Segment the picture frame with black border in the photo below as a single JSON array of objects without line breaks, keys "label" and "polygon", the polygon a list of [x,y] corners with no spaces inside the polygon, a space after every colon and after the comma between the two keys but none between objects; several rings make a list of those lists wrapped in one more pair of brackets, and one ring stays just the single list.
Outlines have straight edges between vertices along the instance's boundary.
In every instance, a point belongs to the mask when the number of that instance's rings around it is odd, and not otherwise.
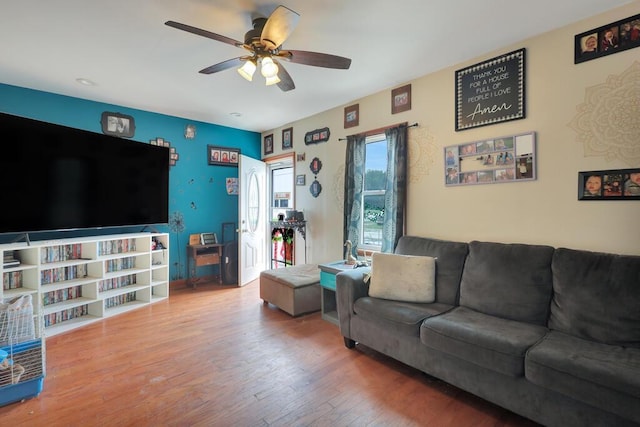
[{"label": "picture frame with black border", "polygon": [[578,173],[578,200],[640,200],[640,168],[631,168],[627,169],[606,170],[592,171],[582,171]]},{"label": "picture frame with black border", "polygon": [[264,145],[263,149],[265,155],[274,153],[273,134],[269,134],[264,137]]},{"label": "picture frame with black border", "polygon": [[526,58],[526,48],[516,50],[455,71],[455,132],[461,131],[477,127],[526,118],[526,86],[525,82]]},{"label": "picture frame with black border", "polygon": [[574,64],[577,64],[634,48],[640,47],[640,14],[637,14],[575,35],[574,40]]},{"label": "picture frame with black border", "polygon": [[293,148],[292,147],[292,141],[293,137],[292,135],[293,129],[294,128],[291,127],[284,129],[282,131],[282,149],[284,150]]},{"label": "picture frame with black border", "polygon": [[103,112],[101,116],[101,125],[103,134],[126,138],[133,138],[135,131],[135,122],[133,116],[115,112]]},{"label": "picture frame with black border", "polygon": [[210,145],[207,145],[207,150],[208,164],[218,166],[238,166],[238,160],[240,153],[240,149]]},{"label": "picture frame with black border", "polygon": [[306,185],[306,175],[302,174],[298,175],[296,175],[296,185],[298,186],[302,186]]}]

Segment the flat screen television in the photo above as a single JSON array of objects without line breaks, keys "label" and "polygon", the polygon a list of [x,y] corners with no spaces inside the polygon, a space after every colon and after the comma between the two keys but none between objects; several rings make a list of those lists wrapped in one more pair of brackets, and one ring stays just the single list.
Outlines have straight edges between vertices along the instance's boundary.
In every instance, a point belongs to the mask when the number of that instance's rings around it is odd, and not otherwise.
[{"label": "flat screen television", "polygon": [[159,225],[168,223],[169,154],[168,148],[6,114],[0,113],[0,176],[2,185],[0,215],[0,234],[116,227]]}]

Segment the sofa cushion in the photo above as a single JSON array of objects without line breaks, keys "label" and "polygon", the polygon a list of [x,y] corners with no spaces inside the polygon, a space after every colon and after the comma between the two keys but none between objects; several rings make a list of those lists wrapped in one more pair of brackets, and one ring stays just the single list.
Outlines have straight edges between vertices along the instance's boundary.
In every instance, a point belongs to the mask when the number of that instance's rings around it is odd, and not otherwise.
[{"label": "sofa cushion", "polygon": [[472,241],[469,245],[469,254],[465,264],[460,287],[460,304],[480,312],[508,319],[543,325],[547,324],[552,288],[551,262],[554,248],[549,246],[521,244],[509,244]]},{"label": "sofa cushion", "polygon": [[640,349],[609,345],[575,337],[556,331],[552,331],[528,351],[525,363],[525,374],[527,379],[537,385],[571,397],[609,412],[618,413],[640,423],[640,407],[637,402],[640,397]]},{"label": "sofa cushion", "polygon": [[435,298],[435,259],[427,256],[418,256],[376,252],[372,256],[371,275],[369,289],[369,296],[373,297],[399,301],[423,303],[433,302]]},{"label": "sofa cushion", "polygon": [[466,243],[442,240],[415,236],[402,236],[399,240],[394,252],[398,254],[428,256],[436,258],[436,292],[435,294],[436,302],[454,305],[458,303],[460,280],[468,250],[468,244]]},{"label": "sofa cushion", "polygon": [[426,319],[421,326],[420,333],[421,340],[426,346],[454,356],[477,365],[515,377],[524,375],[524,359],[527,349],[541,339],[548,331],[546,327],[496,317],[484,314],[465,307],[457,307],[444,314]]},{"label": "sofa cushion", "polygon": [[640,348],[640,256],[619,255],[560,248],[555,251],[552,264],[554,297],[551,304],[550,327],[568,334],[609,344]]},{"label": "sofa cushion", "polygon": [[364,320],[383,326],[385,329],[389,329],[398,334],[408,335],[418,337],[420,333],[420,325],[424,319],[443,313],[453,308],[453,306],[439,303],[421,304],[395,301],[368,297],[363,297],[356,300],[354,304],[354,312]]}]

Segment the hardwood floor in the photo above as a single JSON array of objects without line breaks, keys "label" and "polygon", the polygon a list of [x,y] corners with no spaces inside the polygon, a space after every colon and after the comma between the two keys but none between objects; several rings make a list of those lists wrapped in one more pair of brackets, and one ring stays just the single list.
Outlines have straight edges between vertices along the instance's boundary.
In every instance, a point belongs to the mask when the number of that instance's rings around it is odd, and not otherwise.
[{"label": "hardwood floor", "polygon": [[0,407],[0,423],[4,426],[443,426],[532,426],[536,424],[439,381],[362,346],[350,351],[345,347],[337,326],[322,320],[319,313],[293,318],[271,305],[262,305],[257,281],[241,288],[209,284],[173,291],[168,300],[102,321],[68,333],[48,338],[46,344],[47,370],[42,393],[36,398]]}]

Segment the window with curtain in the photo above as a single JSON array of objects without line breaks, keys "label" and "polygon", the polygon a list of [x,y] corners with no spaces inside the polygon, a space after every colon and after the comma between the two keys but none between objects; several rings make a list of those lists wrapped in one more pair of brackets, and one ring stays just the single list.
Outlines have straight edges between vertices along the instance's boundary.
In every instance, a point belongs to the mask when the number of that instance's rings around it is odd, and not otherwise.
[{"label": "window with curtain", "polygon": [[359,247],[364,250],[370,251],[371,250],[380,251],[382,244],[383,221],[384,221],[386,182],[387,160],[387,142],[384,133],[367,137],[365,141],[364,184],[361,207],[362,211],[359,237]]},{"label": "window with curtain", "polygon": [[407,124],[386,129],[383,134],[376,133],[368,136],[361,134],[347,137],[347,145],[345,162],[344,199],[344,220],[343,233],[344,239],[352,242],[352,255],[357,256],[359,250],[379,250],[383,252],[393,252],[398,240],[404,234],[404,226],[406,187],[407,151]]}]

